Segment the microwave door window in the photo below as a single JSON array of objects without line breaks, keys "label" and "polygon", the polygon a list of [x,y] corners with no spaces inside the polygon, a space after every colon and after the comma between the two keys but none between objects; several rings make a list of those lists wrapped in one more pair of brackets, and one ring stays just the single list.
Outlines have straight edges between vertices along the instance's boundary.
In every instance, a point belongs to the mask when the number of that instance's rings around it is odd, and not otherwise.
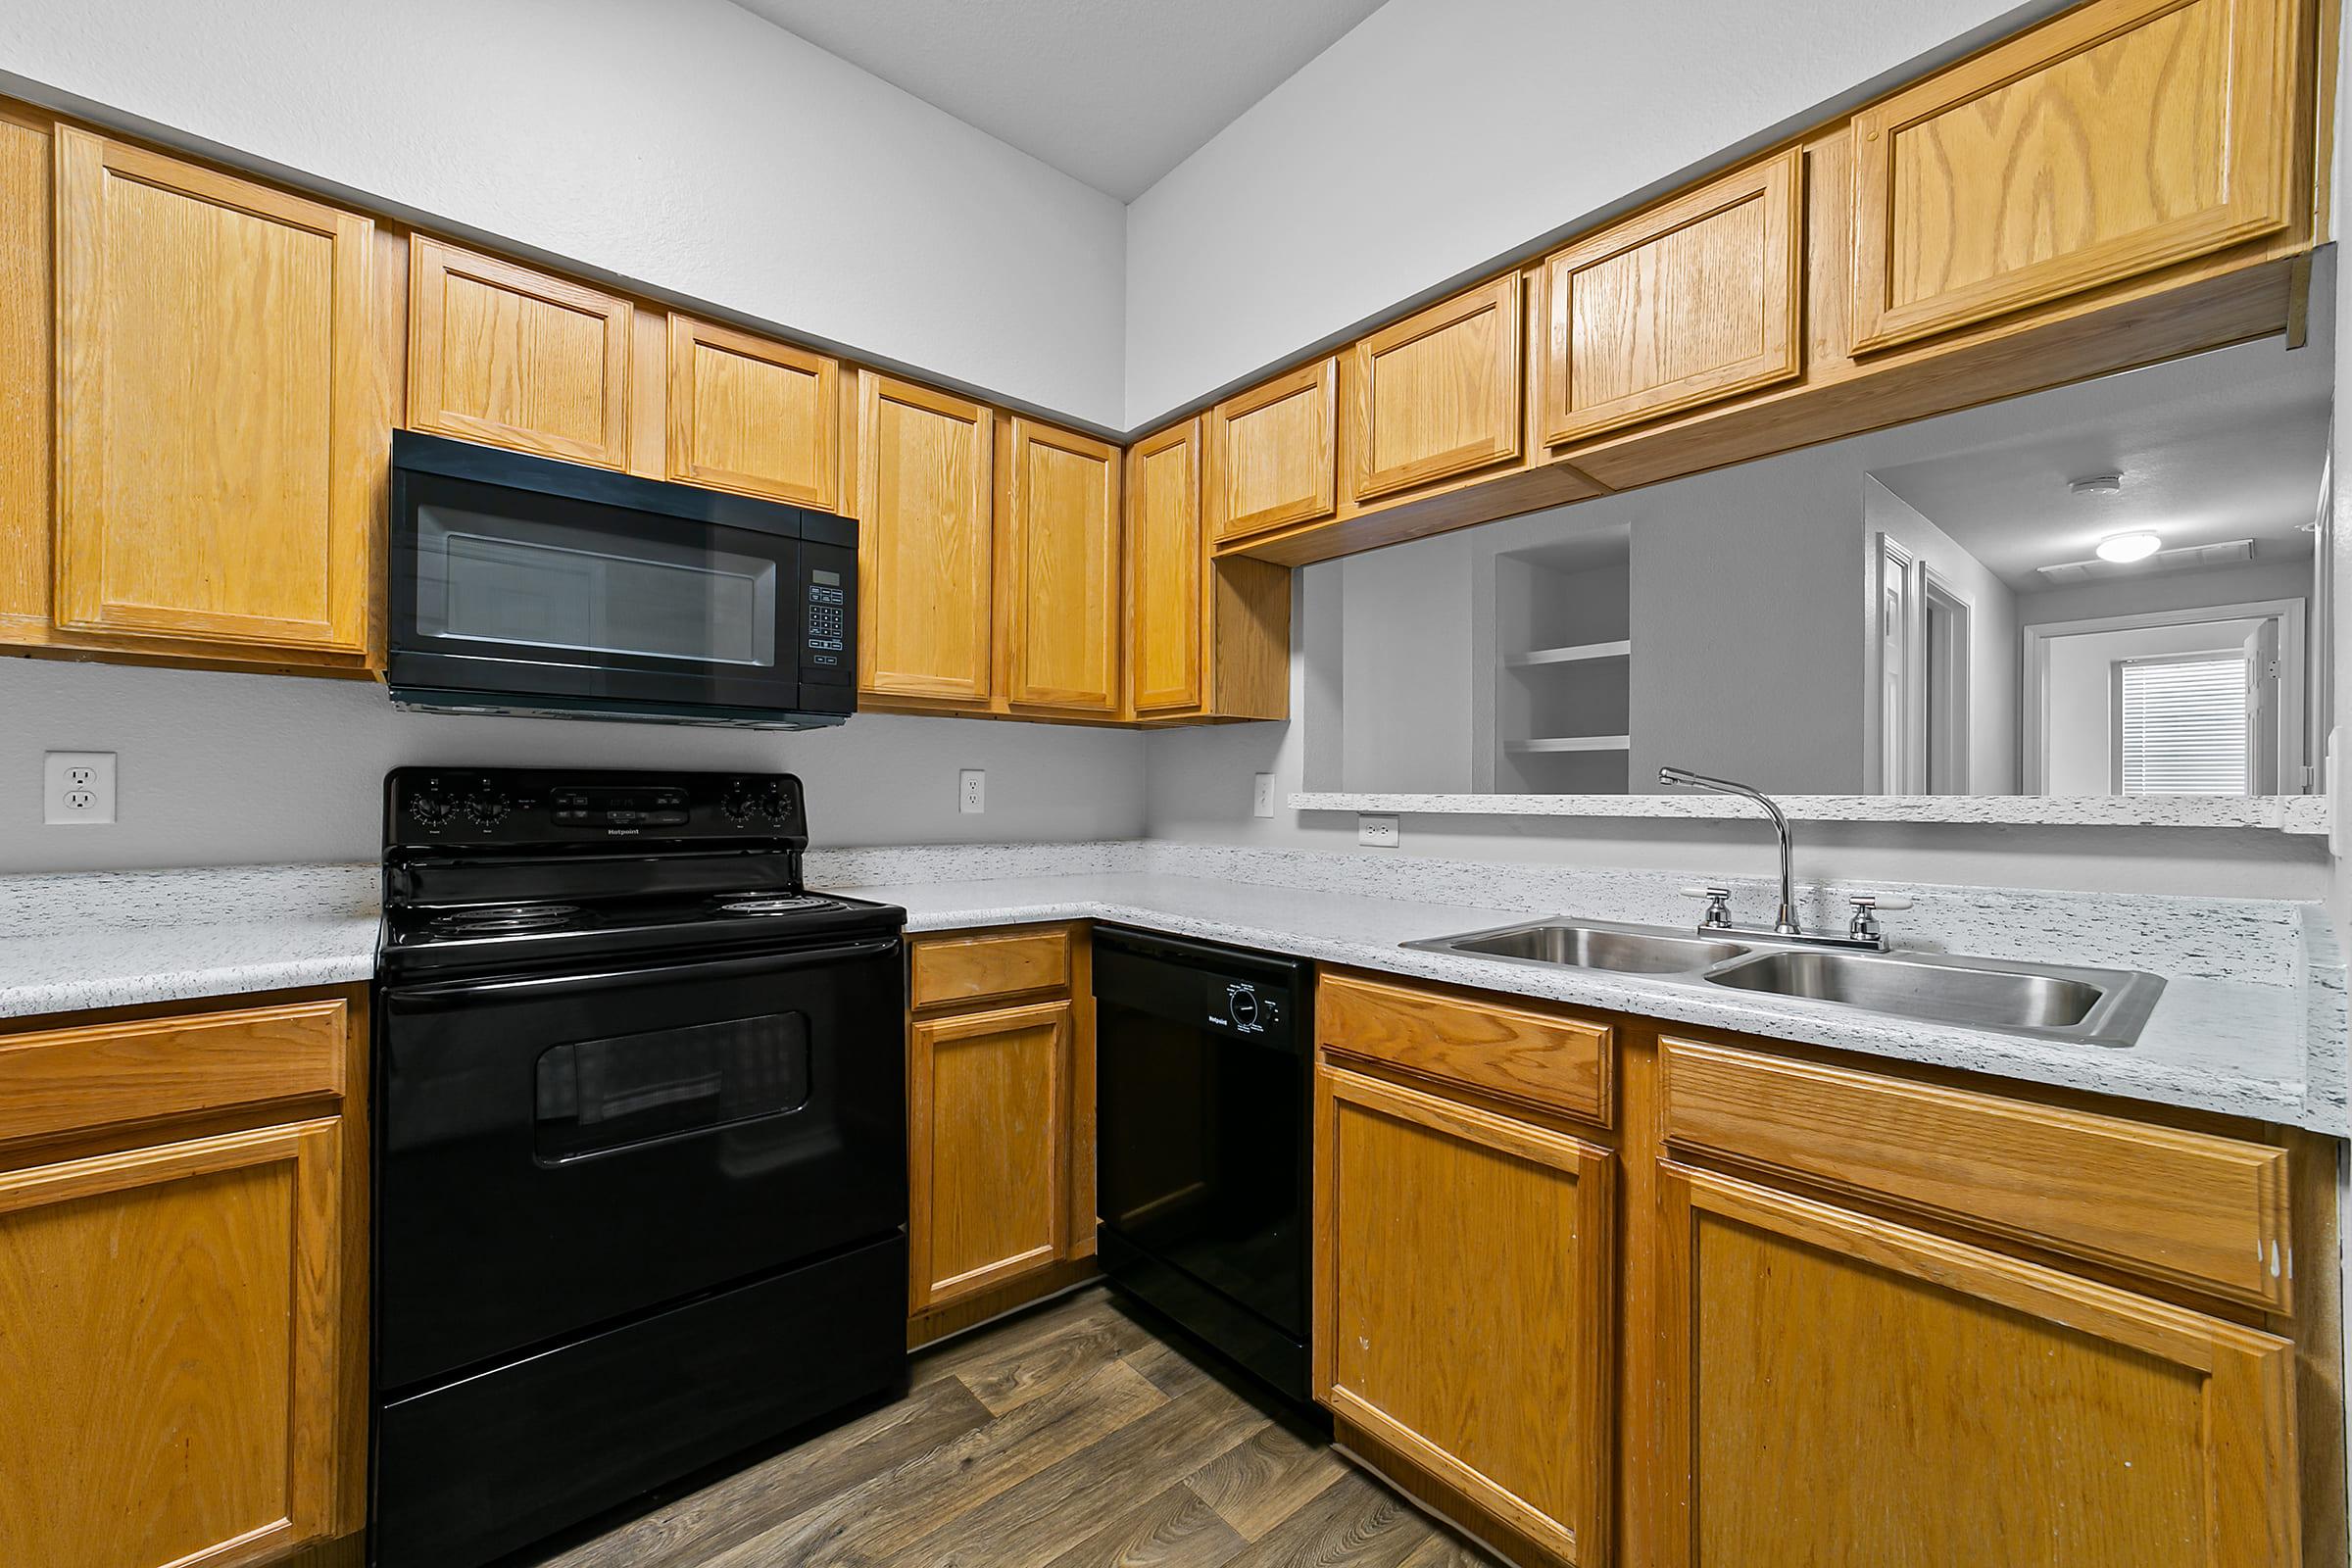
[{"label": "microwave door window", "polygon": [[687,548],[657,539],[624,539],[588,529],[428,506],[417,511],[417,632],[442,641],[560,650],[589,656],[773,668],[777,658],[779,568],[776,561],[723,551]]}]

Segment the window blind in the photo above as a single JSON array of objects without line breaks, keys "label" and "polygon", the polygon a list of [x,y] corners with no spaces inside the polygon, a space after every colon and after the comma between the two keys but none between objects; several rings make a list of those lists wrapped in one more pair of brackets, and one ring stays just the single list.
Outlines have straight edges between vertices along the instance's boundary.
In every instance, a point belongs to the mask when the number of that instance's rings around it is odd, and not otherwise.
[{"label": "window blind", "polygon": [[2121,664],[2120,767],[2122,793],[2127,795],[2245,794],[2248,788],[2247,661],[2241,654]]}]

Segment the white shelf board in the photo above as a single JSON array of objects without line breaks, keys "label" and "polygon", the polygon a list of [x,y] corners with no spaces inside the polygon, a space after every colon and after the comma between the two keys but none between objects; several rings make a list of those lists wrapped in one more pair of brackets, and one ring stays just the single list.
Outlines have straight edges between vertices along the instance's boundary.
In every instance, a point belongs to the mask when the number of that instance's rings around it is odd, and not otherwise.
[{"label": "white shelf board", "polygon": [[1630,640],[1612,641],[1534,650],[1506,656],[1504,662],[1509,667],[1532,667],[1630,656]]},{"label": "white shelf board", "polygon": [[1506,741],[1505,750],[1515,754],[1548,754],[1601,752],[1624,752],[1630,750],[1630,737],[1626,735],[1606,736],[1553,737]]}]

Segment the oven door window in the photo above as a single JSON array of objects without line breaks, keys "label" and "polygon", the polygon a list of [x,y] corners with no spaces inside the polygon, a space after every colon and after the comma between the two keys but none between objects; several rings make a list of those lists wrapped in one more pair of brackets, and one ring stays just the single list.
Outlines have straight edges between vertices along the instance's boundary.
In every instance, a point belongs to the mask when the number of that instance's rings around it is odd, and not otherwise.
[{"label": "oven door window", "polygon": [[798,1111],[809,1099],[809,1040],[808,1019],[800,1013],[783,1013],[555,1045],[538,1057],[535,1075],[534,1152],[541,1163],[558,1163]]},{"label": "oven door window", "polygon": [[777,662],[781,567],[777,560],[652,537],[621,537],[601,528],[426,505],[416,514],[416,634],[430,643],[554,650],[582,656],[768,668]]}]

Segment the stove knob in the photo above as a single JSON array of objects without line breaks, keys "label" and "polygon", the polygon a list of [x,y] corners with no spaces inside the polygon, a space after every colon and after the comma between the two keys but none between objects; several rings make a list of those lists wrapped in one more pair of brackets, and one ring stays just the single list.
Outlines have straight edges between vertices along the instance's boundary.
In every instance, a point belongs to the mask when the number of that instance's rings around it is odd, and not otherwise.
[{"label": "stove knob", "polygon": [[494,828],[510,813],[510,804],[504,796],[482,795],[473,798],[466,804],[465,812],[473,823],[485,829]]},{"label": "stove knob", "polygon": [[450,824],[459,812],[456,804],[444,797],[432,794],[413,796],[408,803],[408,814],[420,826],[429,831],[436,831]]},{"label": "stove knob", "polygon": [[762,802],[764,813],[770,821],[779,824],[789,822],[791,815],[791,802],[780,786],[771,785],[766,792]]}]

